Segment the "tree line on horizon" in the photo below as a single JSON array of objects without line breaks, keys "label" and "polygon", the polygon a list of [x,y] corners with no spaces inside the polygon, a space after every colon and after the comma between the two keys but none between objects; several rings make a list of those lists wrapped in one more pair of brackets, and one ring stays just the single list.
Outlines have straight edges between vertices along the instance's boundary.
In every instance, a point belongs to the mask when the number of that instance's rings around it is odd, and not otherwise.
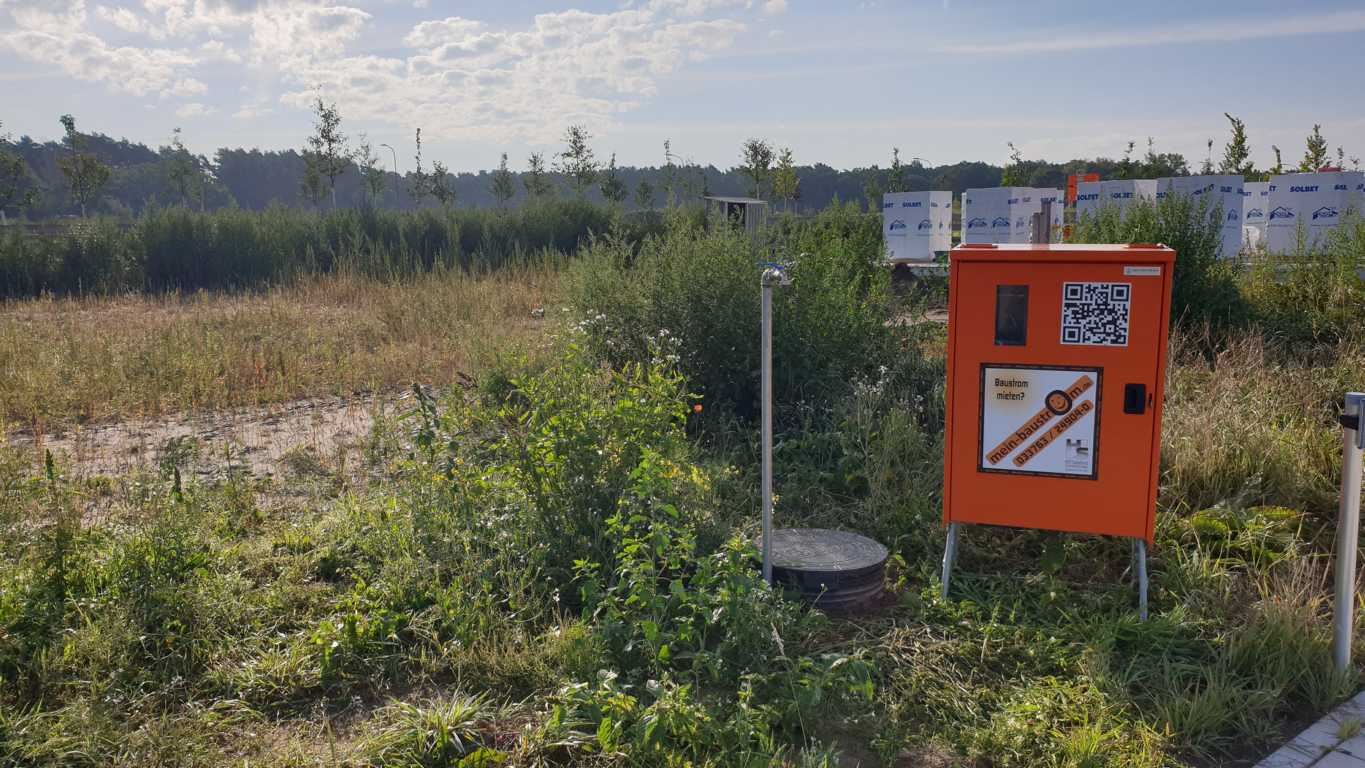
[{"label": "tree line on horizon", "polygon": [[[542,198],[568,195],[632,211],[674,206],[709,194],[757,196],[788,211],[819,210],[834,201],[862,201],[875,210],[885,192],[947,190],[959,194],[970,188],[1005,186],[1062,187],[1070,174],[1096,173],[1111,179],[1155,178],[1203,173],[1231,173],[1254,179],[1294,170],[1329,168],[1332,158],[1318,124],[1307,138],[1304,157],[1296,167],[1285,167],[1277,146],[1275,167],[1255,168],[1244,122],[1228,113],[1230,133],[1220,160],[1213,157],[1214,139],[1208,139],[1208,154],[1196,169],[1181,153],[1159,152],[1149,136],[1144,154],[1130,141],[1121,158],[1082,158],[1060,163],[1027,159],[1009,142],[1011,161],[1004,166],[967,161],[933,167],[917,157],[903,163],[899,147],[892,149],[890,164],[840,170],[823,163],[798,165],[791,150],[757,137],[742,141],[738,164],[728,169],[698,164],[675,153],[671,141],[664,141],[660,166],[618,166],[613,152],[605,163],[594,152],[591,134],[580,124],[565,128],[562,150],[549,157],[532,152],[521,169],[513,169],[505,151],[492,171],[452,172],[441,161],[423,163],[420,127],[416,130],[406,172],[394,172],[399,150],[387,144],[376,146],[362,133],[352,142],[343,132],[340,110],[319,98],[314,106],[314,130],[298,150],[218,149],[211,158],[188,151],[176,127],[168,144],[158,147],[78,130],[72,115],[60,116],[64,134],[60,141],[37,142],[27,136],[14,140],[0,130],[0,214],[38,220],[91,213],[131,217],[149,206],[260,210],[275,206],[322,209],[372,207],[406,211],[431,206],[490,208],[516,206]],[[1337,147],[1337,167],[1346,167],[1348,157]]]}]

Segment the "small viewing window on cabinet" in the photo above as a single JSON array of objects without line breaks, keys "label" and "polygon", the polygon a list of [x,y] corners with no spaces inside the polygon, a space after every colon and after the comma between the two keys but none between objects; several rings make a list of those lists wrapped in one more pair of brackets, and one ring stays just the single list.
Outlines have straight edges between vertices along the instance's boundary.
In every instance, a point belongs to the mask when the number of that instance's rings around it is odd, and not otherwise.
[{"label": "small viewing window on cabinet", "polygon": [[1028,285],[998,285],[996,292],[995,323],[995,344],[1005,346],[1022,346],[1026,344],[1027,334],[1028,299]]}]

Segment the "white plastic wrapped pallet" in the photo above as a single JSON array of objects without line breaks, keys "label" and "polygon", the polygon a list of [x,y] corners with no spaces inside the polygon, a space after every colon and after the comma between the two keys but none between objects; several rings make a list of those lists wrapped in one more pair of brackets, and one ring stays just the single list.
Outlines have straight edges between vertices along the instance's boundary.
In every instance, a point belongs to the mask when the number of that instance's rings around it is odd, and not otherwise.
[{"label": "white plastic wrapped pallet", "polygon": [[910,248],[907,222],[899,207],[901,200],[907,193],[887,193],[883,195],[882,210],[884,249],[884,258],[890,262],[909,258]]},{"label": "white plastic wrapped pallet", "polygon": [[1026,244],[1031,241],[1032,225],[1032,215],[1040,209],[1040,197],[1035,189],[1031,188],[1016,187],[1010,188],[1010,196],[1008,201],[1010,225],[1009,238],[1006,242],[1018,244]]},{"label": "white plastic wrapped pallet", "polygon": [[1052,227],[1060,227],[1063,220],[1065,198],[1062,191],[1054,189],[1017,187],[1010,188],[1009,205],[1009,218],[1011,223],[1008,243],[1026,244],[1032,242],[1033,215],[1039,212],[1044,201],[1052,201]]},{"label": "white plastic wrapped pallet", "polygon": [[1121,212],[1136,200],[1144,199],[1151,200],[1156,199],[1157,180],[1153,179],[1146,180],[1110,180],[1101,182],[1101,206],[1112,206],[1118,208]]},{"label": "white plastic wrapped pallet", "polygon": [[886,193],[883,198],[883,229],[887,261],[932,261],[937,251],[949,250],[951,237],[951,192],[933,191]]},{"label": "white plastic wrapped pallet", "polygon": [[[1176,177],[1170,180],[1170,190],[1177,194],[1185,195],[1197,202],[1205,199],[1209,207],[1221,210],[1221,240],[1219,256],[1223,258],[1234,258],[1240,250],[1242,242],[1242,196],[1244,181],[1240,175],[1204,175],[1200,176]],[[1158,182],[1168,181],[1163,179]]]},{"label": "white plastic wrapped pallet", "polygon": [[1010,243],[1011,220],[1009,200],[1014,188],[983,188],[965,190],[962,197],[961,224],[961,243]]},{"label": "white plastic wrapped pallet", "polygon": [[1077,220],[1084,216],[1094,216],[1104,203],[1103,186],[1106,182],[1095,182],[1082,181],[1077,183],[1077,194],[1075,204],[1075,211]]},{"label": "white plastic wrapped pallet", "polygon": [[1361,172],[1330,172],[1289,174],[1273,177],[1269,183],[1266,235],[1267,248],[1274,253],[1288,253],[1297,249],[1302,234],[1304,247],[1311,249],[1317,247],[1328,232],[1337,226],[1346,213],[1359,205],[1357,196],[1365,177]]},{"label": "white plastic wrapped pallet", "polygon": [[1270,182],[1245,182],[1243,186],[1243,208],[1242,212],[1243,242],[1245,247],[1254,247],[1264,241],[1265,237]]},{"label": "white plastic wrapped pallet", "polygon": [[953,196],[952,191],[933,191],[926,193],[929,197],[930,219],[932,226],[928,235],[930,251],[935,253],[946,252],[951,249],[952,200]]}]

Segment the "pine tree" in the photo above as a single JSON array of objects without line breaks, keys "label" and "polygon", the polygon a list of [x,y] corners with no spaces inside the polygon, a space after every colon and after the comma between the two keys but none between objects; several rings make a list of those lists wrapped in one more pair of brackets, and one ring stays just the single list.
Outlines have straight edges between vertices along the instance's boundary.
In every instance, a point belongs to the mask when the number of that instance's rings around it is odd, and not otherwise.
[{"label": "pine tree", "polygon": [[508,153],[502,152],[497,170],[493,174],[490,190],[500,208],[505,207],[514,195],[513,177],[508,167]]},{"label": "pine tree", "polygon": [[1274,175],[1280,175],[1284,173],[1284,167],[1280,148],[1276,145],[1272,145],[1272,150],[1276,158],[1275,165],[1270,169],[1270,173]]},{"label": "pine tree", "polygon": [[618,205],[626,198],[626,188],[617,171],[615,152],[611,154],[608,166],[602,176],[600,187],[603,198],[613,205]]},{"label": "pine tree", "polygon": [[523,184],[528,196],[534,200],[547,196],[551,193],[552,188],[546,174],[546,168],[543,153],[531,153],[528,159],[528,169],[523,178]]},{"label": "pine tree", "polygon": [[1319,124],[1315,124],[1312,133],[1307,137],[1305,154],[1299,166],[1299,172],[1314,172],[1328,164],[1328,146],[1326,140],[1321,134]]},{"label": "pine tree", "polygon": [[85,145],[85,137],[78,133],[74,118],[69,114],[61,116],[60,121],[65,131],[65,142],[70,153],[57,161],[59,169],[65,179],[72,198],[79,204],[82,218],[86,217],[88,204],[97,200],[102,189],[108,182],[112,174],[110,167],[98,159],[95,155],[81,151]]},{"label": "pine tree", "polygon": [[37,194],[30,184],[30,169],[22,157],[16,152],[10,152],[4,147],[10,143],[10,136],[0,133],[0,224],[6,223],[6,208],[21,209],[36,204]]},{"label": "pine tree", "polygon": [[446,208],[453,206],[456,200],[456,191],[449,176],[449,172],[445,165],[439,161],[432,162],[432,168],[429,179],[429,191],[439,204]]},{"label": "pine tree", "polygon": [[594,181],[598,172],[598,164],[589,145],[591,136],[583,125],[571,125],[566,130],[564,137],[566,148],[559,154],[555,169],[569,178],[579,196],[583,196]]},{"label": "pine tree", "polygon": [[315,207],[319,206],[324,196],[324,191],[322,177],[319,171],[319,164],[309,159],[309,155],[306,151],[304,157],[305,163],[301,185],[301,190],[304,195]]},{"label": "pine tree", "polygon": [[637,208],[643,210],[652,210],[654,205],[654,188],[647,179],[642,178],[639,182],[636,188],[634,199]]},{"label": "pine tree", "polygon": [[183,144],[181,128],[177,127],[173,129],[173,138],[170,148],[162,148],[165,158],[167,182],[180,198],[182,206],[188,207],[191,195],[202,184],[196,160]]},{"label": "pine tree", "polygon": [[893,193],[909,191],[907,182],[905,176],[905,167],[901,162],[899,154],[899,148],[893,146],[893,158],[891,166],[888,172],[888,180],[885,191]]},{"label": "pine tree", "polygon": [[1245,177],[1254,177],[1258,175],[1254,168],[1254,163],[1249,160],[1251,152],[1248,142],[1244,122],[1240,119],[1224,113],[1231,125],[1231,137],[1225,146],[1223,159],[1219,168],[1219,172],[1225,174],[1233,174]]},{"label": "pine tree", "polygon": [[[789,210],[792,201],[799,197],[799,188],[800,180],[795,169],[792,149],[783,147],[778,154],[777,164],[773,176],[772,187],[774,197],[784,201],[784,210]],[[898,162],[898,151],[894,155]]]},{"label": "pine tree", "polygon": [[327,179],[333,208],[337,208],[336,189],[336,179],[344,173],[350,161],[346,147],[346,136],[340,132],[341,117],[335,103],[328,105],[319,97],[313,107],[315,116],[314,133],[307,140],[308,149],[305,153],[305,161],[313,165],[313,174]]},{"label": "pine tree", "polygon": [[774,158],[774,153],[772,147],[766,140],[755,138],[749,138],[742,145],[741,161],[740,171],[749,178],[752,184],[752,197],[763,199],[763,185],[768,180]]},{"label": "pine tree", "polygon": [[356,162],[365,185],[368,198],[372,205],[382,197],[387,185],[386,172],[382,166],[379,158],[375,153],[366,135],[362,133],[359,137],[356,155]]}]

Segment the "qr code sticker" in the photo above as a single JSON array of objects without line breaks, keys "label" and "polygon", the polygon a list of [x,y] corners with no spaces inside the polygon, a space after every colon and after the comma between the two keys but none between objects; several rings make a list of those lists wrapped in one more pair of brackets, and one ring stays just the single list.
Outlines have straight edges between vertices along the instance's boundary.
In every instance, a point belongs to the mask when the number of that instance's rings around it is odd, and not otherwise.
[{"label": "qr code sticker", "polygon": [[1063,283],[1061,323],[1061,343],[1071,345],[1127,346],[1128,342],[1131,298],[1131,283],[1098,283]]}]

